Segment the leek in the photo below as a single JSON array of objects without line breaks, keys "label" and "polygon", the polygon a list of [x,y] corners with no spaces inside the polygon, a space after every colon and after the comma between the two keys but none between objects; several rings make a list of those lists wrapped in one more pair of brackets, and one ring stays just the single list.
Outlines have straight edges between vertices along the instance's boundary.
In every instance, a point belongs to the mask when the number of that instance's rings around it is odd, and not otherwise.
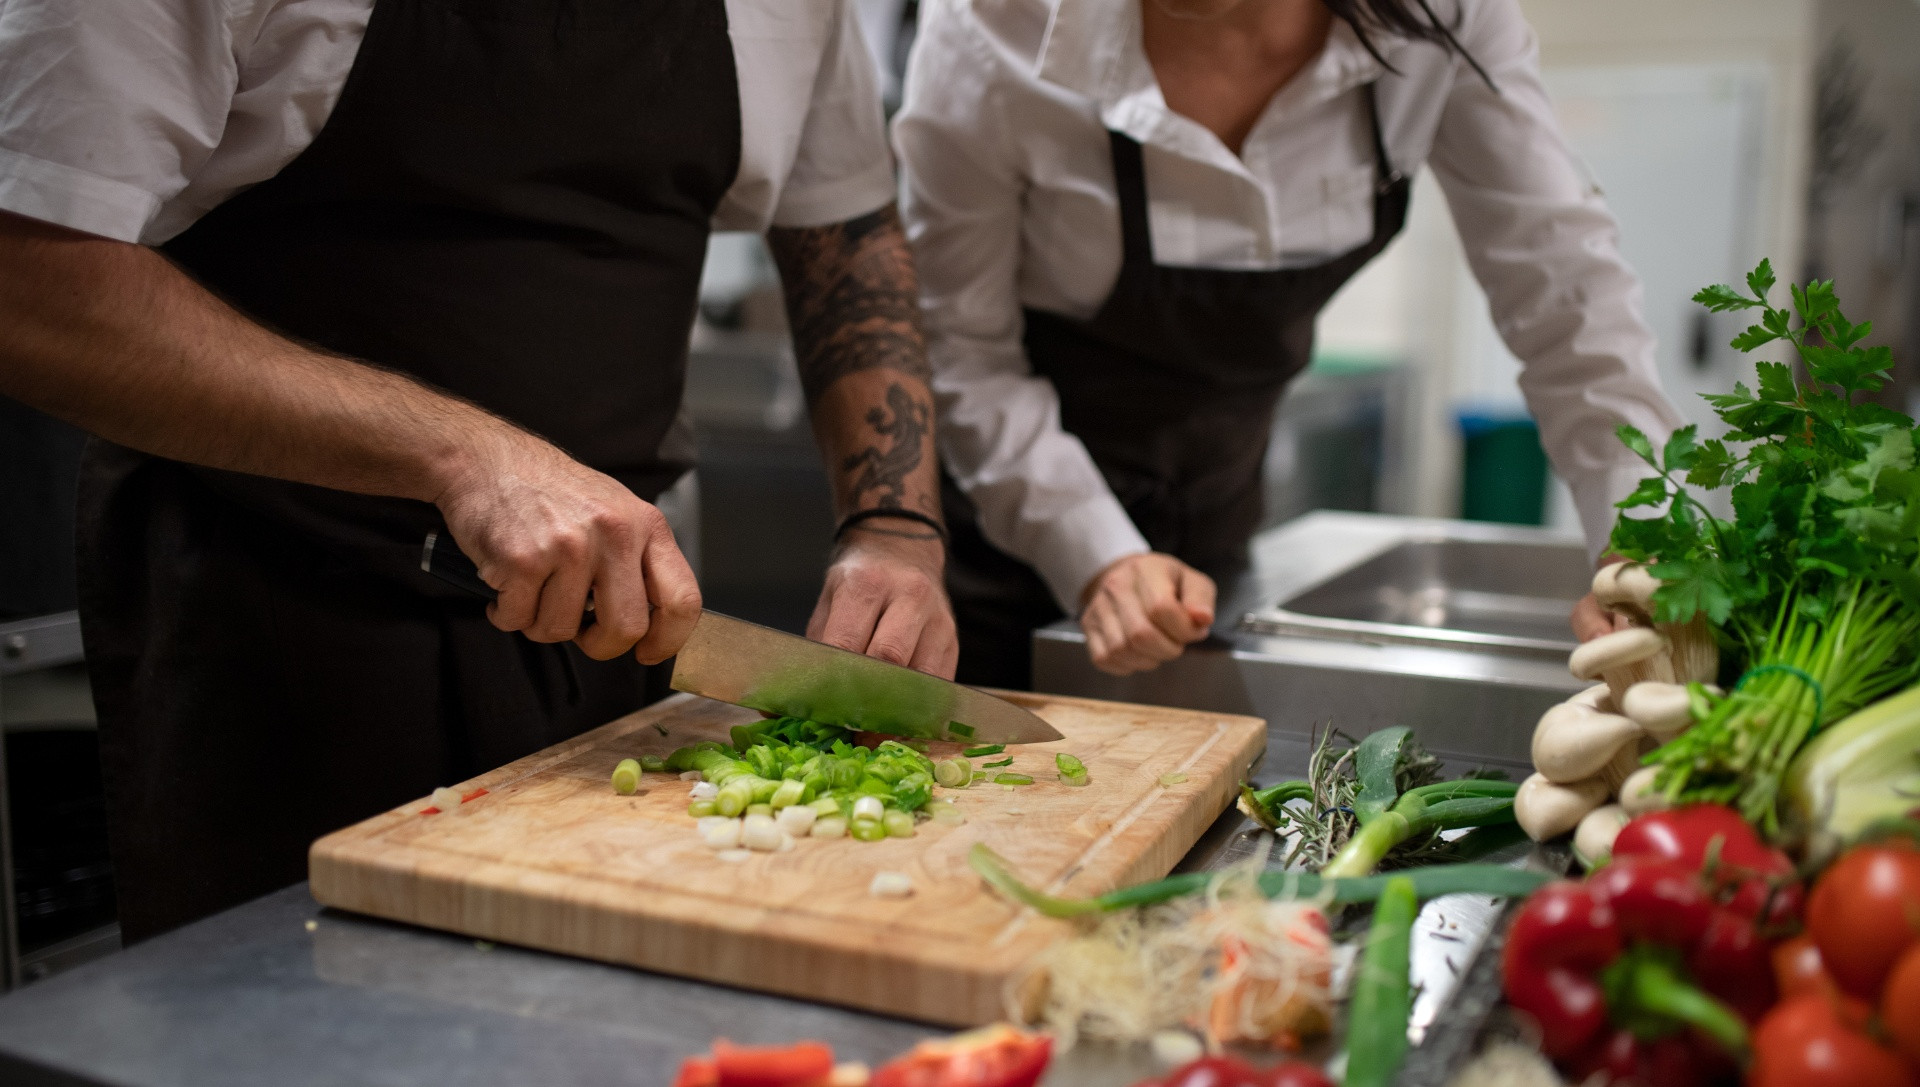
[{"label": "leek", "polygon": [[1875,822],[1902,817],[1920,803],[1920,685],[1856,711],[1815,737],[1790,763],[1782,783],[1781,807],[1784,814],[1795,826],[1850,841]]}]

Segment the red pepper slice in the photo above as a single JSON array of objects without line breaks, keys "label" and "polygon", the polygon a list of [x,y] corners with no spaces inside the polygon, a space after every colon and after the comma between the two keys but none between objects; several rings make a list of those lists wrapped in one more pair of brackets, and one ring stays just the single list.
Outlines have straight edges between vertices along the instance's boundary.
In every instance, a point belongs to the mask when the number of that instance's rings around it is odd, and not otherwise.
[{"label": "red pepper slice", "polygon": [[713,1056],[717,1072],[717,1087],[810,1087],[826,1079],[832,1073],[833,1057],[830,1047],[818,1042],[802,1042],[782,1047],[738,1047],[722,1038],[713,1043]]},{"label": "red pepper slice", "polygon": [[873,1075],[870,1087],[1033,1087],[1051,1060],[1051,1037],[1025,1033],[1003,1023],[944,1039],[919,1043],[911,1052],[882,1066]]},{"label": "red pepper slice", "polygon": [[717,1068],[714,1060],[710,1057],[700,1056],[685,1058],[671,1087],[718,1087],[719,1082]]}]

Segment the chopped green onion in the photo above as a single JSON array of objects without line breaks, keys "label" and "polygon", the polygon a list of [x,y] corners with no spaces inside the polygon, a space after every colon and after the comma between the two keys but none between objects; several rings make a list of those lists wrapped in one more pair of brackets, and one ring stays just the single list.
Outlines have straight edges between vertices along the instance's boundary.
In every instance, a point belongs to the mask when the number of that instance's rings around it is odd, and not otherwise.
[{"label": "chopped green onion", "polygon": [[1007,786],[1027,785],[1032,784],[1034,779],[1030,775],[1019,773],[1002,773],[995,776],[993,780],[995,783]]},{"label": "chopped green onion", "polygon": [[764,815],[771,819],[774,812],[772,805],[767,803],[752,803],[745,810],[745,814],[749,816],[756,815]]},{"label": "chopped green onion", "polygon": [[1089,783],[1090,778],[1084,763],[1075,756],[1064,753],[1058,753],[1055,758],[1056,766],[1059,772],[1061,782],[1069,786],[1082,787]]},{"label": "chopped green onion", "polygon": [[1010,765],[1015,760],[1010,756],[1006,758],[994,761],[983,763],[982,767],[986,769],[990,769]]},{"label": "chopped green onion", "polygon": [[947,730],[951,735],[971,738],[976,735],[976,730],[972,727],[956,721],[948,723]]},{"label": "chopped green onion", "polygon": [[817,819],[809,830],[810,837],[823,838],[836,838],[845,837],[848,832],[848,821],[837,814]]},{"label": "chopped green onion", "polygon": [[871,819],[856,819],[849,826],[850,835],[857,840],[870,842],[882,840],[889,836],[887,829],[881,820]]},{"label": "chopped green onion", "polygon": [[798,780],[785,780],[776,789],[769,801],[769,807],[775,811],[801,803],[805,790],[803,783]]},{"label": "chopped green onion", "polygon": [[612,786],[619,795],[631,795],[636,792],[641,772],[640,764],[632,758],[619,760],[612,774]]},{"label": "chopped green onion", "polygon": [[642,755],[639,760],[640,768],[646,772],[663,772],[667,769],[664,758],[654,755]]},{"label": "chopped green onion", "polygon": [[716,802],[712,800],[690,801],[688,808],[688,815],[695,818],[702,818],[719,814]]},{"label": "chopped green onion", "polygon": [[956,805],[947,801],[935,799],[929,801],[925,809],[934,822],[952,825],[964,824],[966,820],[964,815]]},{"label": "chopped green onion", "polygon": [[1163,773],[1158,779],[1160,785],[1169,787],[1187,781],[1189,776],[1183,772],[1176,772]]},{"label": "chopped green onion", "polygon": [[840,804],[836,799],[824,796],[809,802],[810,806],[823,817],[832,816],[840,814]]},{"label": "chopped green onion", "polygon": [[742,777],[731,780],[720,787],[720,791],[714,800],[717,814],[731,817],[740,815],[752,801],[752,783],[750,779]]},{"label": "chopped green onion", "polygon": [[1072,787],[1084,787],[1090,783],[1090,777],[1084,770],[1076,774],[1061,773],[1060,779],[1063,784]]},{"label": "chopped green onion", "polygon": [[965,756],[958,756],[935,763],[934,778],[940,786],[948,788],[962,788],[970,782],[972,774],[972,764]]},{"label": "chopped green onion", "polygon": [[1006,744],[991,744],[963,749],[962,754],[968,758],[989,756],[1004,752]]},{"label": "chopped green onion", "polygon": [[913,816],[907,812],[898,810],[887,810],[881,822],[887,836],[904,838],[915,836],[915,829]]}]

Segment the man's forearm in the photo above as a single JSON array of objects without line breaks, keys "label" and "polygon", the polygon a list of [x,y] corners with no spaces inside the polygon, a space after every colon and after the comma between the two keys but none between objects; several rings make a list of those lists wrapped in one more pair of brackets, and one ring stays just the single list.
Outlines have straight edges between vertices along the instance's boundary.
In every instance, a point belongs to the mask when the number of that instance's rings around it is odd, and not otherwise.
[{"label": "man's forearm", "polygon": [[360,492],[435,501],[490,432],[504,437],[509,425],[472,405],[436,392],[406,377],[308,349],[267,331],[214,297],[154,252],[143,247],[78,234],[0,213],[0,392],[124,445],[177,460]]},{"label": "man's forearm", "polygon": [[[801,375],[818,439],[830,469],[837,507],[843,513],[874,507],[908,509],[937,519],[939,511],[937,463],[933,437],[934,409],[919,313],[918,290],[909,249],[893,207],[830,227],[772,230],[768,236],[782,275]],[[866,521],[866,529],[921,538],[933,533],[906,521]]]}]

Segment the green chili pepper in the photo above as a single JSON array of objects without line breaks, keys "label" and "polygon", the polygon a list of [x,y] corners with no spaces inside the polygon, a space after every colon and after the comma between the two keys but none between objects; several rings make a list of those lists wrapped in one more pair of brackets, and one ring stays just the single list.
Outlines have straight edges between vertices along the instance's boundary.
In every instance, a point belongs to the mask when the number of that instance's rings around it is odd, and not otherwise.
[{"label": "green chili pepper", "polygon": [[1419,907],[1415,884],[1404,875],[1389,877],[1377,903],[1356,976],[1348,1017],[1345,1087],[1389,1087],[1398,1071],[1408,1048],[1407,1028],[1413,1001],[1409,973],[1411,932]]}]

